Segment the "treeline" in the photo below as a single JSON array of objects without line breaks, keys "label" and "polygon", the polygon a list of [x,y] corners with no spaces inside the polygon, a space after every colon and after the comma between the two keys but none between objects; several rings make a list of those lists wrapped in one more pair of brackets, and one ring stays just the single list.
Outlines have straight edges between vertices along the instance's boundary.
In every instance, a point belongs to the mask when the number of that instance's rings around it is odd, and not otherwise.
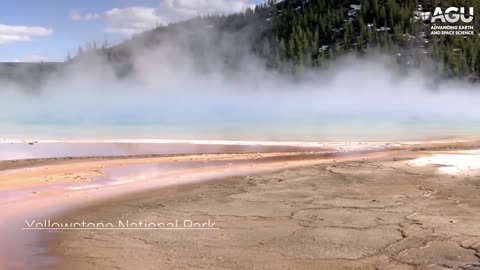
[{"label": "treeline", "polygon": [[[439,73],[445,76],[480,78],[480,38],[478,34],[480,20],[476,20],[476,31],[474,36],[430,36],[430,18],[425,18],[428,12],[433,13],[435,7],[474,7],[476,11],[480,11],[480,1],[476,0],[285,0],[281,1],[270,0],[244,12],[225,16],[221,15],[201,16],[187,21],[156,27],[150,31],[137,35],[128,41],[101,51],[123,77],[133,72],[133,67],[129,62],[132,52],[143,47],[146,51],[183,33],[182,43],[178,47],[193,52],[200,69],[207,71],[207,66],[212,55],[218,55],[224,58],[225,67],[234,69],[236,64],[243,59],[243,52],[235,51],[241,48],[253,52],[265,60],[269,68],[290,73],[303,68],[320,68],[331,60],[348,53],[365,54],[372,51],[380,51],[394,55],[397,59],[398,63],[405,67],[420,66],[433,60]],[[224,44],[226,40],[232,42],[234,49],[218,44]]]},{"label": "treeline", "polygon": [[376,0],[354,1],[322,0],[311,0],[307,2],[300,0],[296,1],[285,1],[278,4],[271,2],[261,7],[265,9],[273,10],[274,27],[272,33],[265,33],[264,38],[260,41],[261,45],[255,48],[257,52],[267,58],[270,66],[282,70],[304,66],[320,67],[326,59],[333,59],[348,52],[355,51],[362,53],[371,48],[377,48],[391,51],[407,47],[411,38],[405,34],[418,32],[419,22],[412,19],[414,11],[418,6],[418,0],[411,0],[401,1],[389,0],[382,2]]},{"label": "treeline", "polygon": [[[286,0],[277,4],[271,0],[257,8],[257,13],[270,15],[267,19],[272,21],[273,26],[271,31],[264,32],[262,36],[254,46],[254,51],[266,58],[269,67],[285,71],[294,71],[300,67],[320,67],[326,60],[335,58],[346,53],[356,52],[362,54],[374,49],[394,54],[398,57],[398,62],[403,64],[416,66],[420,65],[428,59],[434,59],[439,63],[438,70],[448,76],[480,76],[480,38],[477,31],[474,36],[430,36],[430,19],[422,17],[430,12],[430,16],[436,7],[472,7],[480,11],[480,0],[365,0],[361,1],[335,0]],[[477,19],[476,30],[480,29]]]}]

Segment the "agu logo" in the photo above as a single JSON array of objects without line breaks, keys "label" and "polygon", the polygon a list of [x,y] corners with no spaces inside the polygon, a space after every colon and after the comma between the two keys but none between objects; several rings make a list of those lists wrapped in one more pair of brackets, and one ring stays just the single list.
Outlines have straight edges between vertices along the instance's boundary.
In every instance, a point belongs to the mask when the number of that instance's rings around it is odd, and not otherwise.
[{"label": "agu logo", "polygon": [[465,8],[463,7],[458,8],[456,7],[450,7],[443,11],[441,7],[437,7],[434,12],[433,17],[432,15],[431,22],[433,23],[439,20],[444,23],[447,22],[452,23],[456,23],[460,20],[465,23],[470,23],[473,21],[474,17],[474,8],[472,7],[469,8],[469,12],[467,15],[465,12]]},{"label": "agu logo", "polygon": [[[432,25],[430,34],[433,36],[443,35],[470,36],[475,36],[475,25],[472,23],[474,19],[474,8],[472,7],[469,8],[468,13],[466,13],[466,8],[464,7],[456,8],[458,7],[452,7],[446,8],[444,12],[441,7],[437,7],[434,12],[433,16],[431,18]],[[447,24],[439,25],[434,23],[439,20],[443,23],[449,22]],[[455,24],[462,21],[462,24]]]}]

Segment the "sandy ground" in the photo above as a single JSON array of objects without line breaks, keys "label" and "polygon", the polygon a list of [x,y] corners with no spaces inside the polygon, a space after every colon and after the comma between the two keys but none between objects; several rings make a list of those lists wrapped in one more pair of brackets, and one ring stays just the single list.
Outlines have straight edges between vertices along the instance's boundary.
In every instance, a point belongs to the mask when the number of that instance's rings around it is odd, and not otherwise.
[{"label": "sandy ground", "polygon": [[69,213],[61,218],[68,222],[86,220],[98,222],[113,222],[120,219],[132,221],[167,222],[175,220],[212,221],[218,230],[89,230],[59,231],[49,237],[50,253],[57,257],[55,269],[323,269],[327,270],[346,269],[480,269],[480,196],[480,177],[468,171],[456,174],[446,173],[439,170],[444,165],[428,163],[414,164],[416,159],[431,156],[438,152],[402,150],[383,155],[358,157],[351,159],[332,158],[322,163],[286,168],[279,168],[274,172],[229,177],[221,180],[171,187],[140,193],[102,202]]},{"label": "sandy ground", "polygon": [[[376,224],[382,217],[373,216],[373,221],[359,227],[347,223],[364,222],[363,213],[341,212],[345,209],[371,211],[369,206],[357,206],[355,200],[365,200],[375,204],[379,215],[397,210],[377,203],[385,201],[391,189],[400,191],[399,198],[414,198],[418,195],[400,183],[414,181],[405,176],[418,175],[421,193],[430,188],[423,185],[424,178],[451,183],[453,178],[464,181],[475,179],[480,167],[478,160],[479,148],[478,140],[449,139],[439,141],[334,143],[296,146],[292,149],[274,145],[242,149],[238,154],[201,154],[58,158],[0,161],[0,270],[69,269],[136,269],[139,264],[144,269],[173,268],[298,268],[332,269],[381,254],[385,256],[387,265],[400,261],[384,253],[386,249],[381,247],[403,239],[406,232],[397,229],[403,238],[396,241],[380,235],[385,224]],[[85,231],[23,230],[26,220],[52,219],[68,222],[80,219],[94,221],[128,219],[162,222],[190,219],[204,222],[209,219],[219,227],[212,231],[146,230]],[[399,199],[394,199],[409,221],[418,214]],[[57,143],[51,145],[40,143],[27,146],[30,151],[49,151],[57,149]],[[205,146],[199,152],[216,150],[229,152],[238,149],[229,145]],[[355,185],[342,182],[350,177],[341,175],[361,173],[366,179]],[[321,216],[327,209],[337,215],[324,213],[332,219],[339,220],[347,225],[329,224],[328,219]],[[353,163],[351,171],[338,171],[337,166]],[[392,175],[378,168],[398,166]],[[402,227],[405,221],[387,223],[391,227]],[[369,261],[361,265],[360,269],[376,265]],[[468,259],[467,266],[471,268],[477,262]],[[401,265],[414,266],[411,262],[402,261]],[[399,172],[418,170],[402,176]],[[3,144],[14,148],[18,146],[9,142]],[[264,153],[244,153],[255,149]],[[374,198],[363,198],[362,191]],[[307,214],[310,208],[320,213]],[[304,210],[306,217],[297,218]],[[338,206],[336,200],[348,204]],[[311,255],[296,255],[304,251]],[[370,163],[370,169],[361,166]],[[358,254],[351,256],[354,248]],[[309,232],[309,227],[317,229]]]},{"label": "sandy ground", "polygon": [[203,154],[197,155],[94,158],[73,158],[21,161],[4,161],[0,163],[5,169],[0,172],[0,254],[0,270],[29,270],[46,268],[51,270],[51,262],[56,260],[55,256],[49,256],[45,253],[46,243],[45,238],[51,235],[51,231],[24,231],[27,221],[45,219],[64,215],[66,212],[89,205],[101,204],[103,200],[161,188],[167,186],[192,183],[255,173],[263,173],[277,170],[328,162],[335,158],[345,160],[351,160],[366,156],[382,156],[390,154],[394,151],[377,151],[344,153],[308,153],[310,152],[231,154]]},{"label": "sandy ground", "polygon": [[67,158],[36,159],[22,160],[0,161],[0,191],[39,186],[55,183],[73,183],[77,182],[82,183],[94,181],[94,177],[103,174],[102,169],[130,165],[153,163],[213,160],[250,160],[280,156],[284,157],[301,154],[297,152],[280,153],[276,153],[229,154],[220,154],[210,155],[202,154],[170,156],[141,156],[119,157],[101,157]]}]

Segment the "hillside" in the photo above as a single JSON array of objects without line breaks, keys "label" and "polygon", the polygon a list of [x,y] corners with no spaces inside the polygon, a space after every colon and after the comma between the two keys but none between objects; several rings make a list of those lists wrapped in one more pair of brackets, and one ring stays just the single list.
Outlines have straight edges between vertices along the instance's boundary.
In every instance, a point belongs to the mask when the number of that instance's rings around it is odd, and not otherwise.
[{"label": "hillside", "polygon": [[[434,59],[437,63],[438,70],[446,76],[469,76],[478,77],[480,73],[480,38],[477,31],[474,36],[430,36],[430,18],[423,16],[433,11],[437,7],[461,6],[474,8],[480,11],[480,2],[472,0],[461,1],[409,0],[402,1],[390,0],[339,1],[329,0],[298,0],[296,1],[284,1],[276,5],[270,4],[270,9],[274,10],[274,30],[270,33],[266,33],[261,46],[256,50],[269,59],[270,66],[277,68],[284,69],[285,63],[292,62],[297,66],[321,66],[325,59],[333,59],[338,56],[347,53],[356,52],[363,54],[374,50],[378,50],[398,56],[398,62],[411,66],[417,66],[429,59]],[[480,29],[480,21],[476,20],[476,30]]]},{"label": "hillside", "polygon": [[28,88],[33,88],[43,83],[53,74],[57,71],[61,69],[62,63],[20,63],[13,62],[9,63],[0,63],[0,80],[3,84],[3,86],[10,83],[15,84],[20,84]]},{"label": "hillside", "polygon": [[[430,36],[430,18],[421,18],[438,7],[461,6],[472,7],[480,11],[480,2],[475,0],[456,1],[416,0],[287,0],[275,2],[271,0],[243,13],[226,16],[208,16],[157,28],[139,35],[126,42],[103,51],[103,55],[116,66],[120,76],[134,70],[129,60],[133,51],[148,50],[170,40],[175,36],[183,35],[182,42],[179,46],[186,52],[193,53],[199,64],[208,62],[205,57],[214,55],[223,57],[227,68],[233,68],[246,49],[265,60],[268,68],[290,73],[306,67],[318,68],[328,61],[349,53],[366,54],[377,51],[394,55],[398,58],[398,63],[406,67],[417,67],[434,60],[436,71],[446,77],[466,77],[476,80],[480,75],[480,37],[477,31],[474,36]],[[217,45],[225,43],[227,35],[231,44],[242,44],[242,53],[238,53],[238,46],[233,51]],[[480,21],[476,20],[475,28],[480,30]]]}]

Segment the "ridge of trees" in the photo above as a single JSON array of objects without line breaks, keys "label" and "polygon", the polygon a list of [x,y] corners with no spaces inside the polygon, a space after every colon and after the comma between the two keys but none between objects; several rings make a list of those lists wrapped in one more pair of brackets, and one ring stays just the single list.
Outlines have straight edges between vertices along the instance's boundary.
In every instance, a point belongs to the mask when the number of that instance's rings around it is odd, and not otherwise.
[{"label": "ridge of trees", "polygon": [[[129,41],[110,47],[104,45],[99,50],[125,74],[131,71],[132,67],[127,62],[130,54],[127,49],[129,43],[140,43],[147,49],[169,38],[178,29],[192,27],[201,32],[210,27],[217,30],[219,39],[226,33],[233,34],[239,41],[246,36],[253,52],[266,60],[267,67],[283,72],[295,72],[303,68],[321,68],[326,63],[348,53],[366,54],[371,51],[379,51],[397,56],[397,62],[406,67],[416,67],[433,60],[437,71],[445,77],[468,77],[478,81],[480,77],[480,20],[475,21],[476,32],[474,36],[430,36],[431,23],[422,17],[425,12],[432,12],[437,7],[461,6],[474,7],[476,11],[480,11],[480,1],[476,0],[282,0],[268,0],[268,1],[244,12],[230,15],[210,15],[164,26],[156,26],[153,30],[133,36]],[[207,47],[197,40],[202,38],[202,34],[189,33],[194,37],[190,39],[191,44],[186,47],[198,50],[216,50]],[[225,62],[233,65],[238,59],[224,52],[220,52],[225,58]]]}]

